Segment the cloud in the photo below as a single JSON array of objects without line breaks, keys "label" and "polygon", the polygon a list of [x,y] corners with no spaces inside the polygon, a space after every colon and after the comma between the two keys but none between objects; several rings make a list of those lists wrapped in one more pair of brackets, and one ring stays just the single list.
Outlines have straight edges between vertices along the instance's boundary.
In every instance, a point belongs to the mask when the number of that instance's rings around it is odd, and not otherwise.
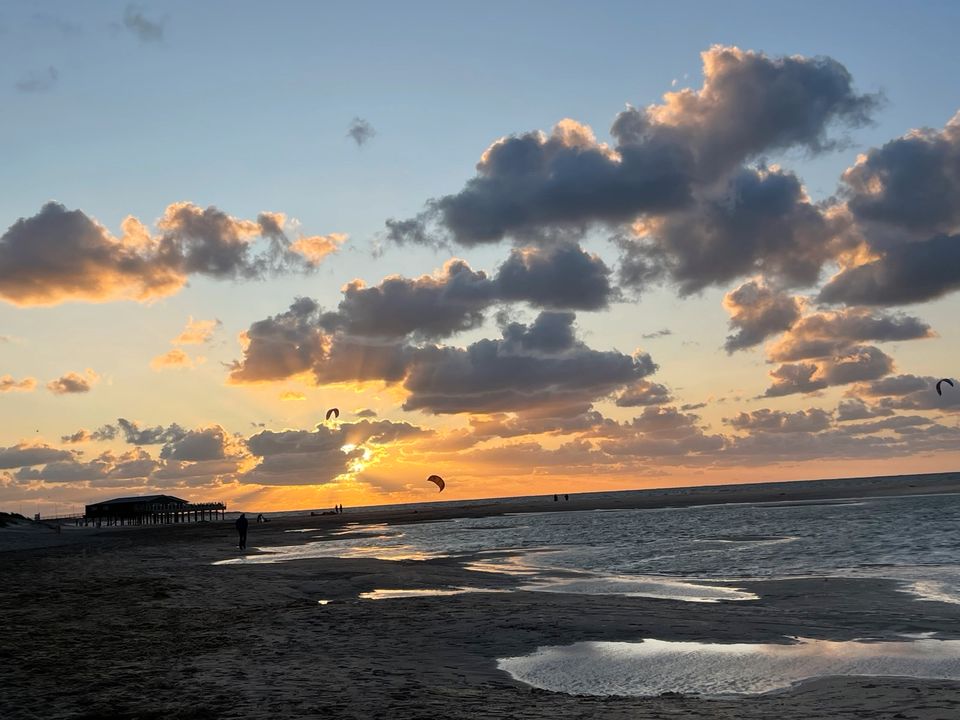
[{"label": "cloud", "polygon": [[777,397],[797,393],[812,393],[827,387],[877,379],[894,371],[893,359],[874,346],[856,346],[846,350],[840,355],[810,362],[785,363],[769,373],[775,382],[764,392],[764,397]]},{"label": "cloud", "polygon": [[559,243],[543,248],[530,247],[512,250],[507,260],[499,268],[495,279],[498,299],[510,301],[526,301],[538,307],[563,309],[594,310],[606,308],[614,293],[609,278],[611,271],[599,256],[587,254],[577,243]]},{"label": "cloud", "polygon": [[868,405],[863,401],[856,398],[841,400],[838,406],[836,418],[838,422],[844,422],[893,415],[893,410]]},{"label": "cloud", "polygon": [[137,422],[119,418],[117,424],[127,443],[135,445],[165,444],[174,443],[184,438],[189,431],[175,423],[165,427],[161,425],[150,427],[141,428]]},{"label": "cloud", "polygon": [[695,414],[683,413],[670,406],[652,406],[644,408],[641,414],[628,423],[618,424],[604,428],[601,434],[611,439],[600,441],[600,447],[604,453],[621,458],[633,458],[637,460],[656,458],[663,462],[675,461],[702,462],[699,458],[708,457],[721,450],[725,443],[722,435],[707,435],[698,424],[699,418]]},{"label": "cloud", "polygon": [[786,293],[773,290],[761,281],[751,280],[725,295],[723,305],[730,315],[730,327],[738,332],[727,337],[724,347],[728,353],[755,346],[771,335],[787,330],[800,318],[802,305],[799,298]]},{"label": "cloud", "polygon": [[914,130],[864,154],[843,175],[846,208],[855,220],[864,249],[854,261],[844,263],[840,271],[821,289],[820,302],[888,306],[928,301],[960,288],[960,148],[960,112],[940,130]]},{"label": "cloud", "polygon": [[325,257],[338,251],[349,237],[343,233],[331,233],[327,235],[307,236],[300,237],[290,245],[290,250],[304,257],[309,264],[313,266],[319,265]]},{"label": "cloud", "polygon": [[195,360],[190,357],[186,352],[179,348],[173,348],[165,353],[154,358],[150,361],[150,366],[153,370],[158,371],[169,369],[186,368],[190,368],[194,367],[196,363],[203,362],[204,358],[199,357]]},{"label": "cloud", "polygon": [[162,42],[164,35],[164,26],[165,20],[152,20],[146,17],[141,9],[131,4],[125,8],[123,19],[123,27],[138,38],[142,43]]},{"label": "cloud", "polygon": [[451,258],[438,273],[414,279],[392,276],[386,278],[377,286],[367,286],[360,280],[351,281],[343,289],[343,297],[336,313],[325,313],[321,322],[324,328],[331,331],[340,329],[349,334],[358,336],[392,338],[414,335],[424,338],[441,338],[476,327],[483,322],[483,310],[496,298],[494,285],[483,271],[473,271],[465,261]]},{"label": "cloud", "polygon": [[579,407],[604,397],[654,372],[657,367],[648,354],[638,353],[632,357],[616,351],[599,351],[591,349],[574,338],[572,331],[573,313],[551,313],[545,311],[529,326],[510,325],[503,329],[503,340],[480,340],[464,348],[429,346],[417,349],[412,355],[403,387],[410,393],[403,406],[407,410],[421,410],[436,414],[467,412],[481,413],[500,412],[552,407]]},{"label": "cloud", "polygon": [[830,412],[815,408],[793,412],[778,411],[765,408],[748,413],[742,412],[737,416],[725,419],[726,423],[738,430],[750,432],[782,433],[815,432],[827,429],[832,425]]},{"label": "cloud", "polygon": [[[745,275],[760,273],[786,286],[806,286],[816,282],[824,264],[839,252],[838,242],[847,238],[839,233],[843,227],[842,218],[835,218],[811,202],[794,174],[778,168],[740,168],[722,184],[695,191],[692,202],[683,208],[634,224],[635,241],[623,244],[628,266],[646,262],[648,267],[657,268],[679,286],[680,295],[689,295],[710,286],[725,283]],[[640,276],[639,290],[655,275],[652,270]]]},{"label": "cloud", "polygon": [[663,385],[644,380],[630,386],[616,398],[617,407],[630,407],[656,405],[661,405],[671,402],[673,399],[668,389]]},{"label": "cloud", "polygon": [[356,411],[354,414],[355,417],[364,418],[374,418],[378,416],[378,413],[371,409],[367,408]]},{"label": "cloud", "polygon": [[960,111],[940,130],[925,129],[910,131],[907,135],[893,140],[860,156],[855,165],[844,173],[843,178],[848,198],[848,206],[858,220],[896,227],[921,237],[954,232],[960,224]]},{"label": "cloud", "polygon": [[502,340],[480,340],[464,348],[426,344],[418,347],[399,340],[390,342],[356,337],[338,332],[328,333],[321,328],[323,316],[315,302],[301,298],[285,313],[254,323],[245,335],[244,358],[231,366],[230,382],[241,383],[283,379],[311,371],[317,384],[377,380],[389,383],[401,383],[409,393],[403,408],[438,413],[514,411],[540,406],[581,406],[611,393],[654,372],[656,367],[649,355],[640,352],[631,357],[615,351],[602,352],[590,349],[574,337],[574,313],[543,311],[530,326],[511,322],[502,328]]},{"label": "cloud", "polygon": [[936,377],[901,374],[895,376],[887,377],[871,382],[860,383],[851,388],[847,395],[876,398],[876,406],[888,414],[894,410],[936,410],[948,412],[960,412],[960,392],[954,392],[945,385],[943,395],[938,395],[935,391]]},{"label": "cloud", "polygon": [[285,401],[302,401],[306,400],[306,395],[300,392],[296,391],[285,391],[280,394],[280,400]]},{"label": "cloud", "polygon": [[230,437],[220,425],[207,428],[188,431],[178,438],[172,439],[163,446],[160,455],[161,459],[196,462],[225,459]]},{"label": "cloud", "polygon": [[364,145],[376,135],[376,131],[368,121],[359,117],[354,117],[350,124],[347,132],[347,136],[352,139],[360,148]]},{"label": "cloud", "polygon": [[56,85],[59,78],[59,71],[53,66],[48,66],[44,71],[32,71],[15,83],[15,88],[22,93],[35,93],[46,92],[52,89]]},{"label": "cloud", "polygon": [[819,302],[885,306],[909,304],[928,301],[960,289],[960,234],[936,236],[925,240],[906,242],[886,248],[880,258],[844,269],[832,278],[821,290],[818,296]]},{"label": "cloud", "polygon": [[364,420],[357,423],[344,423],[334,428],[322,425],[311,431],[303,430],[263,431],[248,438],[246,442],[247,449],[259,462],[243,476],[242,482],[268,485],[311,485],[331,482],[351,471],[359,463],[370,460],[377,447],[398,442],[407,442],[429,433],[408,423],[395,423],[387,420],[372,422]]},{"label": "cloud", "polygon": [[81,429],[69,435],[61,436],[61,442],[68,444],[74,444],[83,443],[91,441],[102,441],[111,440],[116,437],[118,430],[116,426],[106,424],[92,432],[85,429]]},{"label": "cloud", "polygon": [[158,462],[141,449],[137,449],[118,454],[108,451],[89,461],[79,461],[73,458],[50,462],[41,468],[23,467],[15,475],[16,479],[22,482],[42,481],[46,483],[61,484],[89,483],[93,485],[108,487],[115,486],[126,487],[143,485],[158,467]]},{"label": "cloud", "polygon": [[673,334],[672,330],[665,328],[649,333],[642,334],[641,339],[655,339],[661,337],[669,336]]},{"label": "cloud", "polygon": [[445,236],[465,246],[499,241],[505,237],[528,238],[567,233],[579,233],[592,224],[618,225],[646,214],[659,215],[690,205],[695,187],[705,188],[747,161],[776,150],[799,147],[815,153],[837,146],[827,129],[839,124],[855,127],[866,123],[879,98],[854,92],[850,75],[843,66],[830,58],[772,57],[731,47],[716,46],[703,53],[704,79],[702,89],[666,93],[663,104],[641,110],[630,107],[618,115],[610,131],[617,143],[614,148],[598,142],[589,127],[568,119],[558,123],[550,134],[534,132],[501,138],[486,150],[477,166],[477,173],[459,193],[434,199],[417,219],[387,222],[388,236],[395,241],[422,241]]},{"label": "cloud", "polygon": [[[133,216],[124,220],[122,237],[115,237],[80,210],[67,210],[63,205],[53,202],[45,204],[37,215],[16,221],[0,238],[0,298],[19,306],[50,305],[73,300],[100,302],[122,299],[147,301],[174,294],[182,288],[191,274],[220,279],[259,279],[267,274],[310,269],[303,257],[290,249],[290,242],[282,228],[283,215],[263,212],[256,221],[235,219],[215,207],[202,208],[186,201],[169,205],[157,223],[159,233],[154,235]],[[267,246],[256,252],[252,244],[259,237]]]},{"label": "cloud", "polygon": [[86,369],[83,375],[75,372],[69,372],[59,378],[49,381],[46,386],[49,391],[56,395],[83,393],[89,392],[94,384],[99,381],[99,375],[91,369]]},{"label": "cloud", "polygon": [[190,315],[184,330],[170,342],[175,345],[202,344],[209,342],[218,328],[222,326],[222,322],[218,319],[210,320],[196,320]]},{"label": "cloud", "polygon": [[931,419],[921,416],[905,416],[901,415],[869,423],[859,423],[844,426],[843,431],[850,434],[869,434],[891,430],[895,431],[899,431],[905,428],[914,428],[919,426],[932,425],[933,421]]},{"label": "cloud", "polygon": [[34,466],[69,459],[73,457],[70,452],[53,448],[45,445],[33,445],[21,443],[7,448],[0,447],[0,469],[8,469]]},{"label": "cloud", "polygon": [[0,378],[0,393],[13,392],[31,392],[36,388],[37,382],[35,378],[30,377],[26,377],[20,380],[16,380],[12,375],[2,375]]},{"label": "cloud", "polygon": [[812,313],[797,321],[783,337],[768,348],[768,359],[777,362],[786,362],[837,355],[856,344],[867,341],[883,342],[930,338],[936,336],[928,325],[918,318],[901,314],[895,315],[876,314],[865,308],[848,308],[843,310]]}]

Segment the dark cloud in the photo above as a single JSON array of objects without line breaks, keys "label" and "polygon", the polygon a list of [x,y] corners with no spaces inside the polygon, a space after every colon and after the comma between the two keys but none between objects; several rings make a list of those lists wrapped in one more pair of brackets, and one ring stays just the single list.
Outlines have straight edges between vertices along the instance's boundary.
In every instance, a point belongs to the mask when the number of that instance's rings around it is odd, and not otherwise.
[{"label": "dark cloud", "polygon": [[599,256],[587,254],[577,243],[560,243],[541,248],[532,247],[521,249],[514,249],[498,270],[495,280],[499,299],[510,301],[526,301],[538,307],[583,310],[595,310],[605,308],[614,293],[609,278],[611,271]]},{"label": "dark cloud", "polygon": [[474,272],[465,261],[453,259],[447,262],[440,273],[412,279],[395,276],[386,278],[379,285],[367,287],[361,280],[354,280],[346,285],[336,313],[326,313],[321,320],[324,328],[331,331],[339,329],[354,335],[395,338],[413,334],[425,338],[440,338],[479,326],[484,318],[482,311],[495,299],[495,286],[482,271]]},{"label": "dark cloud", "polygon": [[32,93],[45,92],[50,90],[56,85],[59,78],[59,71],[53,66],[48,66],[44,71],[32,71],[15,83],[15,88],[22,93]]},{"label": "dark cloud", "polygon": [[819,293],[820,302],[886,306],[923,302],[941,296],[960,288],[960,121],[959,113],[941,130],[916,130],[862,155],[843,176],[846,207],[857,223],[857,231],[865,247],[856,261],[844,263],[842,269]]},{"label": "dark cloud", "polygon": [[30,445],[22,443],[17,445],[4,448],[0,447],[0,469],[7,469],[29,467],[64,460],[70,460],[73,456],[70,452],[53,448],[45,445]]},{"label": "dark cloud", "polygon": [[[186,429],[175,423],[165,427],[161,425],[141,428],[138,423],[120,417],[117,421],[117,425],[125,440],[128,444],[139,445],[164,444],[175,443],[185,438],[188,433]],[[105,426],[111,428],[113,426]]]},{"label": "dark cloud", "polygon": [[882,146],[868,151],[843,176],[848,198],[848,206],[858,220],[897,227],[922,237],[955,232],[960,223],[960,112],[941,130],[915,130]]},{"label": "dark cloud", "polygon": [[376,131],[368,121],[359,117],[354,117],[350,124],[346,135],[351,138],[359,148],[364,145],[376,135]]},{"label": "dark cloud", "polygon": [[[313,266],[299,253],[294,251],[287,237],[277,229],[284,216],[277,214],[262,214],[257,222],[232,218],[215,207],[201,208],[188,202],[171,204],[157,224],[160,233],[153,236],[141,222],[129,216],[123,223],[123,235],[118,239],[82,212],[52,202],[45,205],[37,215],[16,221],[0,238],[0,298],[18,305],[49,305],[70,300],[105,301],[128,298],[143,301],[174,294],[193,273],[220,279],[253,279],[288,270],[306,270]],[[268,247],[256,253],[251,246],[256,237],[266,239]]]},{"label": "dark cloud", "polygon": [[42,481],[46,483],[90,483],[99,487],[143,485],[159,467],[159,463],[143,450],[135,449],[118,455],[108,450],[90,461],[80,461],[75,459],[52,462],[40,468],[21,468],[14,476],[21,481]]},{"label": "dark cloud", "polygon": [[669,336],[673,334],[671,330],[666,328],[665,328],[649,333],[642,334],[641,339],[655,339],[661,337]]},{"label": "dark cloud", "polygon": [[747,413],[741,412],[737,417],[724,419],[726,423],[738,430],[752,432],[782,433],[817,432],[826,429],[832,425],[831,413],[815,408],[793,412],[778,411],[765,408]]},{"label": "dark cloud", "polygon": [[367,408],[356,411],[354,414],[355,417],[366,418],[374,418],[378,416],[378,412],[368,408]]},{"label": "dark cloud", "polygon": [[842,422],[889,416],[893,414],[893,410],[872,406],[857,398],[841,400],[838,406],[836,417],[837,421]]},{"label": "dark cloud", "polygon": [[61,395],[83,393],[89,392],[94,384],[99,380],[99,377],[94,371],[87,369],[83,375],[75,372],[69,372],[59,378],[49,381],[46,386],[49,391],[56,395]]},{"label": "dark cloud", "polygon": [[723,304],[730,315],[730,327],[738,332],[727,337],[724,347],[728,353],[755,346],[770,336],[787,330],[801,317],[801,304],[799,298],[782,292],[778,292],[755,280],[751,280],[725,295]]},{"label": "dark cloud", "polygon": [[246,444],[251,454],[258,459],[258,464],[241,478],[243,482],[270,485],[306,485],[327,483],[348,472],[353,464],[365,457],[365,444],[380,445],[410,440],[430,433],[410,424],[381,421],[372,422],[365,420],[357,423],[344,423],[334,428],[321,425],[313,431],[297,430],[263,431],[247,439]]},{"label": "dark cloud", "polygon": [[818,296],[819,302],[888,306],[923,302],[934,299],[960,288],[960,234],[936,236],[925,240],[905,242],[885,248],[879,259],[846,268],[832,278],[821,290]]},{"label": "dark cloud", "polygon": [[698,424],[699,418],[694,414],[680,412],[675,407],[645,407],[641,414],[628,423],[605,427],[600,434],[611,439],[599,442],[602,451],[615,457],[658,458],[664,461],[668,458],[687,458],[694,463],[694,458],[706,456],[718,452],[724,447],[725,441],[721,435],[708,435]]},{"label": "dark cloud", "polygon": [[902,374],[856,385],[847,393],[854,396],[862,396],[876,399],[876,406],[885,411],[902,410],[937,410],[949,412],[960,412],[960,392],[953,392],[950,387],[944,386],[942,395],[937,395],[935,388],[938,377],[923,377],[907,374]]},{"label": "dark cloud", "polygon": [[123,19],[123,27],[138,38],[142,43],[159,42],[163,41],[165,20],[150,20],[139,7],[131,4],[125,8]]},{"label": "dark cloud", "polygon": [[330,322],[313,301],[300,299],[285,313],[253,324],[247,333],[243,359],[231,365],[230,382],[238,383],[278,380],[309,371],[318,384],[375,380],[391,383],[403,382],[403,387],[411,393],[403,407],[437,413],[514,411],[544,405],[565,407],[603,397],[653,372],[657,367],[647,354],[641,352],[632,357],[615,351],[603,352],[592,350],[576,339],[573,327],[574,313],[543,311],[532,324],[508,323],[502,329],[502,340],[482,340],[463,348],[432,345],[413,346],[402,340],[391,342],[353,336],[341,332],[325,333],[320,327]]},{"label": "dark cloud", "polygon": [[933,337],[934,333],[929,326],[918,318],[901,314],[895,315],[876,314],[864,308],[850,308],[839,311],[815,313],[805,316],[793,325],[778,342],[768,348],[769,359],[776,362],[785,362],[839,355],[847,348],[860,342],[871,341],[885,342],[927,338]]},{"label": "dark cloud", "polygon": [[[550,134],[530,133],[502,138],[488,148],[477,165],[477,173],[459,193],[434,199],[417,219],[388,223],[390,237],[397,241],[422,241],[444,235],[466,246],[498,241],[507,236],[526,238],[566,232],[579,233],[592,223],[621,224],[645,214],[660,214],[681,208],[691,202],[695,187],[706,187],[742,163],[774,150],[800,146],[814,153],[835,146],[826,129],[835,124],[862,125],[877,104],[877,97],[855,94],[848,71],[831,58],[771,58],[762,54],[717,46],[704,53],[704,85],[699,91],[687,90],[666,94],[663,104],[643,109],[629,108],[618,116],[610,131],[618,143],[612,148],[597,142],[590,129],[572,120],[561,121]],[[795,271],[806,279],[812,270],[803,266]]]},{"label": "dark cloud", "polygon": [[673,399],[669,391],[664,385],[644,380],[632,385],[617,397],[616,402],[617,407],[629,407],[661,405],[671,402]]},{"label": "dark cloud", "polygon": [[520,331],[514,324],[505,328],[502,340],[481,340],[464,348],[430,346],[417,349],[403,385],[410,393],[404,404],[404,410],[418,409],[437,414],[467,412],[487,413],[521,410],[537,407],[567,407],[599,399],[654,372],[657,368],[648,354],[639,353],[632,357],[615,351],[599,352],[567,337],[561,341],[563,326],[572,327],[572,313],[542,313],[532,325]]},{"label": "dark cloud", "polygon": [[792,286],[806,286],[817,282],[823,264],[838,252],[831,239],[839,230],[825,213],[809,201],[797,176],[787,171],[750,168],[742,168],[720,186],[697,194],[695,200],[686,207],[635,226],[637,238],[633,247],[627,246],[627,253],[649,258],[648,265],[662,269],[676,283],[682,296],[695,293],[711,285],[726,283],[744,275],[759,273]]},{"label": "dark cloud", "polygon": [[889,417],[885,419],[869,423],[860,423],[843,426],[843,432],[851,434],[870,434],[890,430],[897,431],[907,428],[913,428],[928,425],[932,425],[933,421],[928,418],[921,416],[914,415],[912,416],[903,416]]},{"label": "dark cloud", "polygon": [[216,426],[202,429],[188,431],[178,438],[170,440],[161,450],[160,457],[166,460],[197,462],[222,459],[226,457],[226,449],[228,441],[228,435],[221,426]]},{"label": "dark cloud", "polygon": [[69,435],[61,436],[61,442],[68,444],[75,444],[93,441],[105,441],[114,439],[117,435],[118,431],[118,426],[107,424],[93,431],[89,431],[85,429],[81,429]]},{"label": "dark cloud", "polygon": [[893,359],[874,346],[857,346],[848,349],[841,355],[811,362],[785,363],[769,373],[775,382],[764,393],[764,397],[775,397],[798,393],[811,393],[828,387],[878,379],[894,370]]}]

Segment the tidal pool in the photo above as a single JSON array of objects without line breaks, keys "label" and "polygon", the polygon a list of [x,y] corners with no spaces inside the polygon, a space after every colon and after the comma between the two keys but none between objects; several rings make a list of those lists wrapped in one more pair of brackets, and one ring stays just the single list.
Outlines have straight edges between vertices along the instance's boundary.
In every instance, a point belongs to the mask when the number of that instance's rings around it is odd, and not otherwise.
[{"label": "tidal pool", "polygon": [[541,689],[578,695],[610,695],[655,696],[665,692],[691,693],[707,695],[758,694],[784,689],[802,681],[825,676],[884,676],[960,680],[960,640],[909,639],[899,642],[846,641],[842,642],[798,638],[787,644],[675,642],[650,639],[639,642],[582,642],[567,646],[544,647],[529,655],[498,660],[498,666],[520,681]]}]

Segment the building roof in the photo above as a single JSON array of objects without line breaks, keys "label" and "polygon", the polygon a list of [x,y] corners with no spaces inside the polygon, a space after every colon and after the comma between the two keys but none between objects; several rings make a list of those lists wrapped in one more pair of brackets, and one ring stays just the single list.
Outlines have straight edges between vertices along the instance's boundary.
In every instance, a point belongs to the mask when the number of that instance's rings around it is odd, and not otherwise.
[{"label": "building roof", "polygon": [[165,495],[151,495],[147,496],[122,497],[95,503],[91,503],[91,505],[112,505],[142,503],[167,502],[183,503],[187,505],[187,501],[173,496]]}]

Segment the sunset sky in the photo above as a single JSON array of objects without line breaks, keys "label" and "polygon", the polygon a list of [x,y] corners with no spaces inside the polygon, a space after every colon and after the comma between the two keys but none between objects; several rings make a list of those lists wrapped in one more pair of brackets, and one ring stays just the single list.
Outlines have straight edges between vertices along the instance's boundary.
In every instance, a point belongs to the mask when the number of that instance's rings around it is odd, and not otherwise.
[{"label": "sunset sky", "polygon": [[[960,461],[960,386],[935,393],[935,380],[960,374],[956,292],[960,287],[960,61],[954,46],[960,11],[957,3],[734,3],[498,3],[7,2],[0,15],[0,509],[47,514],[115,496],[162,493],[262,510],[705,484],[956,470]],[[447,479],[443,495],[424,479],[433,472]]]}]

